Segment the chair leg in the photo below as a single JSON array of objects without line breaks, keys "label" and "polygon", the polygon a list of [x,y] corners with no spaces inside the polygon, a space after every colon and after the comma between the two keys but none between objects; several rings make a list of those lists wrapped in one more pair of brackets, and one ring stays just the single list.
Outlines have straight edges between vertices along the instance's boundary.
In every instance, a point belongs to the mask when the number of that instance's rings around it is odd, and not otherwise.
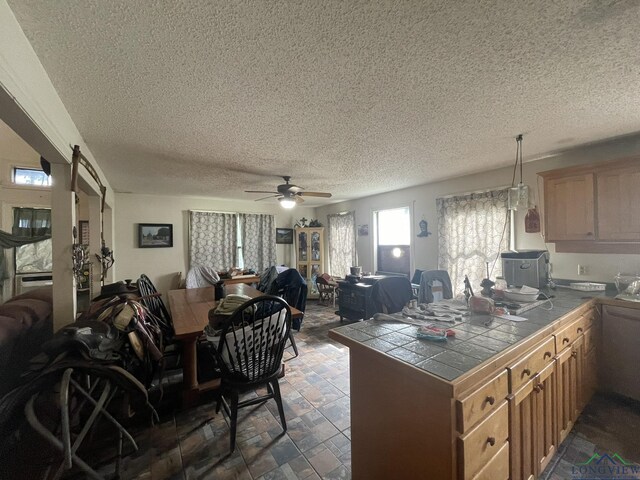
[{"label": "chair leg", "polygon": [[231,390],[230,393],[230,453],[234,452],[236,444],[237,421],[238,411],[238,399],[239,395],[236,390]]},{"label": "chair leg", "polygon": [[296,358],[299,354],[298,350],[292,330],[290,330],[289,333],[289,338],[295,354],[294,358],[295,356]]},{"label": "chair leg", "polygon": [[278,380],[276,379],[270,383],[273,390],[274,398],[277,404],[283,430],[285,433],[287,430],[287,426],[284,411]]}]

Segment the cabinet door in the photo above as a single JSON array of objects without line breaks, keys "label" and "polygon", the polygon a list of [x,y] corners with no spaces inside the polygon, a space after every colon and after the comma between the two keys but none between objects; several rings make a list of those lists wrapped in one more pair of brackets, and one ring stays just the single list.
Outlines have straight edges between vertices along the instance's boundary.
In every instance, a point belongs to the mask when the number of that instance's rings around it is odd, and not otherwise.
[{"label": "cabinet door", "polygon": [[557,388],[558,441],[562,442],[566,437],[572,428],[579,413],[580,397],[580,393],[582,369],[579,355],[582,355],[583,347],[583,337],[581,336],[572,344],[571,348],[564,349],[557,357]]},{"label": "cabinet door", "polygon": [[597,173],[597,179],[598,207],[597,211],[598,219],[598,239],[605,241],[640,241],[640,216],[638,209],[640,202],[640,165],[621,168],[614,168],[608,171]]},{"label": "cabinet door", "polygon": [[546,467],[555,453],[557,448],[557,430],[556,423],[557,419],[556,410],[556,365],[553,361],[533,380],[534,414],[536,422],[534,426],[534,455],[538,464],[536,474],[541,473]]},{"label": "cabinet door", "polygon": [[510,480],[516,480],[534,479],[547,466],[557,449],[556,379],[556,364],[552,361],[519,390],[509,397],[510,415]]},{"label": "cabinet door", "polygon": [[551,178],[545,181],[544,187],[545,193],[545,209],[546,241],[575,240],[595,240],[594,187],[594,177],[592,173],[578,175],[559,178]]},{"label": "cabinet door", "polygon": [[533,432],[535,427],[535,414],[533,382],[528,380],[517,392],[508,396],[509,410],[509,434],[510,456],[510,480],[529,480],[535,478],[537,464],[534,454]]}]

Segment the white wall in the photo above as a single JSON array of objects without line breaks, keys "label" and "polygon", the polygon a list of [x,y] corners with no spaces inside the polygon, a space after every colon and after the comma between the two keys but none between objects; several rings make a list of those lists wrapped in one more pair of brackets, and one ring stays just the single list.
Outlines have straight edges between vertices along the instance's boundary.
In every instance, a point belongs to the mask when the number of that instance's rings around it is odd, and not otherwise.
[{"label": "white wall", "polygon": [[[351,210],[356,210],[356,224],[369,224],[370,235],[357,238],[359,262],[364,271],[373,271],[373,211],[403,206],[411,206],[413,216],[414,268],[437,269],[438,246],[436,201],[437,197],[510,185],[514,168],[508,167],[382,194],[319,208],[317,214],[320,221],[325,222],[328,214]],[[637,255],[623,254],[581,254],[555,253],[554,244],[545,244],[540,234],[529,234],[524,232],[524,212],[517,212],[515,224],[515,248],[520,249],[541,249],[548,248],[550,252],[554,278],[612,282],[617,271],[640,272],[640,247]],[[537,199],[542,193],[542,180],[538,181],[537,173],[562,167],[608,160],[634,155],[640,155],[640,135],[613,140],[563,152],[540,160],[526,162],[523,169],[524,181],[533,191]],[[428,223],[431,236],[420,238],[416,236],[419,231],[418,222],[424,218]],[[577,264],[586,265],[589,275],[577,277]],[[640,215],[640,210],[628,214]],[[535,193],[537,184],[540,191]]]},{"label": "white wall", "polygon": [[[186,274],[188,267],[188,210],[197,210],[274,214],[276,218],[276,226],[282,228],[292,228],[297,220],[303,217],[310,219],[315,218],[313,208],[296,207],[291,210],[284,210],[274,201],[257,202],[253,201],[234,201],[211,198],[160,196],[153,195],[116,194],[114,258],[115,280],[136,279],[144,272],[152,281],[158,290],[164,294],[170,289],[175,288],[177,271]],[[173,248],[138,248],[138,223],[169,223],[173,225]],[[293,265],[293,245],[277,245],[277,264]]]}]

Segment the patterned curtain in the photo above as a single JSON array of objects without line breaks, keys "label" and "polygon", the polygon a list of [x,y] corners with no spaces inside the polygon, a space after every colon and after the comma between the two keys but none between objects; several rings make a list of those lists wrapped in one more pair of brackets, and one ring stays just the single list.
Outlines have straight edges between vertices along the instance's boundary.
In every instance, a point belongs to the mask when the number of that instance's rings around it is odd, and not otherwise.
[{"label": "patterned curtain", "polygon": [[345,214],[332,214],[328,215],[328,235],[329,253],[328,258],[330,275],[343,277],[350,272],[349,267],[357,265],[356,236],[355,212],[351,211]]},{"label": "patterned curtain", "polygon": [[265,214],[240,214],[241,231],[242,239],[242,250],[245,269],[251,269],[257,272],[261,272],[271,266],[276,264],[276,246],[275,233],[276,229],[274,216]]},{"label": "patterned curtain", "polygon": [[190,211],[190,267],[198,265],[209,267],[219,270],[227,270],[232,267],[236,266],[237,242],[237,214],[194,211]]},{"label": "patterned curtain", "polygon": [[502,275],[502,265],[499,259],[499,253],[508,249],[510,234],[510,218],[507,206],[507,189],[501,190],[437,199],[439,248],[438,261],[438,268],[449,272],[455,294],[464,291],[464,276],[468,276],[475,294],[479,294],[481,280],[486,277],[486,262],[489,262],[490,278]]}]

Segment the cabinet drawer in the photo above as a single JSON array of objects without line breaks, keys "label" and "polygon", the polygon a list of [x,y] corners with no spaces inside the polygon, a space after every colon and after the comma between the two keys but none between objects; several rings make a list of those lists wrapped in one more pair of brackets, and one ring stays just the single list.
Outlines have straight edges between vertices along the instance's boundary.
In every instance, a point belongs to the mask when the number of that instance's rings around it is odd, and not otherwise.
[{"label": "cabinet drawer", "polygon": [[550,337],[517,362],[506,369],[509,371],[509,391],[513,393],[537,374],[549,363],[551,363],[555,354],[555,341],[553,337]]},{"label": "cabinet drawer", "polygon": [[507,371],[505,370],[498,375],[474,390],[456,402],[457,426],[459,432],[464,433],[475,424],[500,405],[508,393],[508,378]]},{"label": "cabinet drawer", "polygon": [[498,453],[482,468],[478,474],[473,477],[473,480],[508,480],[509,476],[509,442],[506,442],[500,449]]},{"label": "cabinet drawer", "polygon": [[458,439],[462,471],[461,478],[468,480],[473,479],[494,457],[507,442],[508,438],[508,409],[506,401],[502,401],[498,408],[485,419],[467,433]]},{"label": "cabinet drawer", "polygon": [[555,342],[554,337],[550,337],[538,346],[516,363],[507,368],[509,372],[510,392],[512,393],[538,373],[548,364],[553,361],[555,353]]},{"label": "cabinet drawer", "polygon": [[575,341],[579,335],[583,333],[591,327],[597,317],[597,313],[594,308],[592,309],[565,327],[554,334],[556,341],[556,351],[559,352]]}]

